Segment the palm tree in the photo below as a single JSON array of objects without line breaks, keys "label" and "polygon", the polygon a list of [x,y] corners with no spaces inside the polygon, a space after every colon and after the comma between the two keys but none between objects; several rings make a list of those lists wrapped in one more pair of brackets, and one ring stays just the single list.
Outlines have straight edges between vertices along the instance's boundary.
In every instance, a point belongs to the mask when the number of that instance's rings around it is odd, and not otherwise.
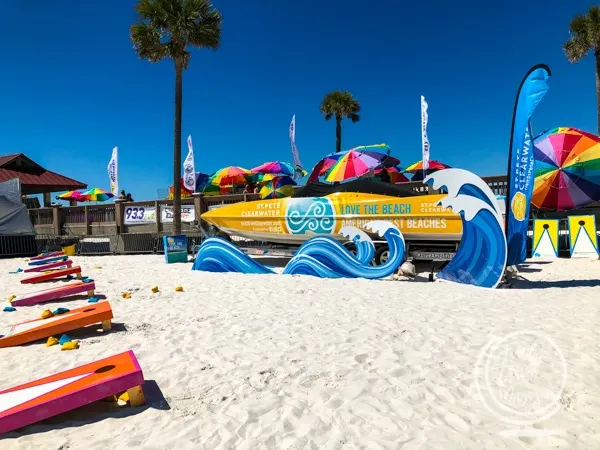
[{"label": "palm tree", "polygon": [[596,91],[597,99],[598,131],[600,135],[600,6],[592,6],[586,14],[577,15],[570,23],[569,27],[570,35],[569,39],[564,43],[563,48],[569,62],[576,63],[583,59],[589,52],[593,51],[595,57]]},{"label": "palm tree", "polygon": [[222,15],[208,0],[139,0],[136,6],[138,21],[130,27],[130,36],[136,52],[140,58],[154,63],[167,59],[173,60],[175,65],[175,104],[173,170],[174,184],[173,222],[175,234],[181,234],[181,134],[182,112],[182,73],[188,67],[191,55],[187,48],[193,47],[200,48],[218,49],[221,36]]},{"label": "palm tree", "polygon": [[341,140],[342,136],[341,121],[345,118],[349,118],[354,123],[358,122],[360,118],[358,114],[360,111],[360,105],[350,92],[337,90],[327,94],[324,98],[320,108],[321,113],[325,114],[325,120],[329,120],[334,116],[336,120],[336,152],[341,152]]}]

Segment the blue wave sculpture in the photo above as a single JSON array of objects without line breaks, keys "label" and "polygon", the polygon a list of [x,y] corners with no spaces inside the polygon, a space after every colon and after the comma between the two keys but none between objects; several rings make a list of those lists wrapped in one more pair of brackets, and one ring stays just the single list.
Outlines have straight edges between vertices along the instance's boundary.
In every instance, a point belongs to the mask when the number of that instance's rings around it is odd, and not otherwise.
[{"label": "blue wave sculpture", "polygon": [[370,264],[374,257],[375,251],[375,247],[370,237],[363,231],[355,227],[349,226],[345,226],[340,229],[339,234],[347,238],[353,242],[356,249],[356,259],[362,264]]},{"label": "blue wave sculpture", "polygon": [[[405,244],[402,234],[392,223],[385,221],[371,221],[363,227],[386,239],[389,249],[389,257],[385,264],[373,267],[368,264],[372,258],[365,262],[367,256],[374,252],[374,247],[370,238],[363,232],[356,230],[352,235],[357,248],[357,256],[353,255],[348,249],[331,237],[325,236],[319,236],[311,239],[303,244],[285,267],[283,274],[293,274],[310,275],[325,278],[357,278],[378,279],[391,276],[404,260]],[[350,226],[344,232],[351,233]],[[367,236],[368,240],[362,240],[363,236]]]},{"label": "blue wave sculpture", "polygon": [[217,237],[212,237],[204,240],[197,254],[191,270],[197,270],[211,272],[234,272],[248,274],[273,274],[274,272],[256,261],[244,253],[236,246],[227,240]]},{"label": "blue wave sculpture", "polygon": [[461,169],[445,169],[434,173],[425,178],[424,182],[432,185],[434,189],[446,188],[448,195],[440,200],[439,205],[450,208],[461,216],[463,228],[462,239],[457,252],[455,256],[437,276],[438,278],[459,283],[491,288],[496,287],[501,281],[505,269],[507,257],[507,245],[503,227],[503,221],[501,211],[494,194],[484,181],[472,173]]},{"label": "blue wave sculpture", "polygon": [[[364,227],[385,238],[388,243],[390,255],[386,264],[374,267],[370,265],[375,252],[375,247],[370,237],[362,230],[352,227],[343,227],[339,232],[352,240],[356,248],[356,255],[352,254],[347,248],[329,236],[317,236],[305,242],[286,266],[283,274],[308,275],[326,278],[355,278],[359,277],[371,279],[383,278],[392,274],[404,260],[405,244],[401,233],[391,222],[381,221],[372,221]],[[192,270],[215,272],[234,272],[250,274],[271,274],[275,272],[251,258],[229,241],[216,237],[205,239],[198,252]]]}]

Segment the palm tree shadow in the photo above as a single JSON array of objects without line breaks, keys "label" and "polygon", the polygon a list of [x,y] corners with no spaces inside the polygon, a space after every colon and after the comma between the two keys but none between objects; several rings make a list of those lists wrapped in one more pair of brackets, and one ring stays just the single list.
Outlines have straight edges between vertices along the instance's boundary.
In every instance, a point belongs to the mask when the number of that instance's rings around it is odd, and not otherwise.
[{"label": "palm tree shadow", "polygon": [[20,437],[46,432],[51,430],[64,429],[82,426],[98,422],[110,418],[116,419],[130,417],[141,413],[149,409],[154,409],[163,411],[170,410],[171,408],[161,391],[155,380],[145,380],[143,388],[146,404],[140,407],[118,406],[115,402],[97,401],[89,404],[44,420],[40,422],[27,426],[19,430],[10,432],[2,436],[0,440],[12,438],[16,439]]}]

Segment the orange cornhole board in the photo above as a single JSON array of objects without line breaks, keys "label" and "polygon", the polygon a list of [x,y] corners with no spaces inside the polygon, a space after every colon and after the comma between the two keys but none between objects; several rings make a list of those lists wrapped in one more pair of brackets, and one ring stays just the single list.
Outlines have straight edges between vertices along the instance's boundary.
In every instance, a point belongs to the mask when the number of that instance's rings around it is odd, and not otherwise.
[{"label": "orange cornhole board", "polygon": [[29,259],[32,261],[35,261],[53,257],[65,255],[63,251],[57,251],[55,252],[43,253]]},{"label": "orange cornhole board", "polygon": [[28,278],[21,280],[21,284],[32,284],[50,280],[56,279],[70,275],[75,274],[78,279],[82,279],[81,271],[81,267],[77,266],[73,267],[67,268],[62,269],[54,270],[48,273],[44,273],[37,275],[32,276]]},{"label": "orange cornhole board", "polygon": [[83,282],[70,283],[61,286],[44,290],[18,296],[11,300],[11,305],[16,306],[29,306],[78,294],[85,293],[90,297],[94,295],[95,287],[95,283],[92,281],[87,283]]},{"label": "orange cornhole board", "polygon": [[20,345],[53,336],[58,335],[96,323],[101,323],[104,330],[107,331],[111,329],[111,320],[113,316],[112,310],[109,302],[105,301],[75,309],[63,314],[58,315],[45,319],[40,318],[33,320],[9,326],[6,330],[0,328],[0,348]]},{"label": "orange cornhole board", "polygon": [[50,270],[56,270],[63,267],[71,267],[73,262],[69,259],[64,259],[66,260],[44,264],[46,265],[34,266],[24,270],[24,273],[38,272],[42,272]]},{"label": "orange cornhole board", "polygon": [[133,351],[128,351],[63,372],[9,389],[0,391],[0,435],[94,402],[127,391],[132,405],[138,405],[143,403],[143,393],[141,389],[144,379],[142,371]]}]

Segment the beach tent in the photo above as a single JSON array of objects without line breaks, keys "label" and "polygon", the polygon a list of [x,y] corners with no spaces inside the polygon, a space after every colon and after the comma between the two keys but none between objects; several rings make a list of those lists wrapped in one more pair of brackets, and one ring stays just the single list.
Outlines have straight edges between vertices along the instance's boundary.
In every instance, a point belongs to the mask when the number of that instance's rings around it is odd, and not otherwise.
[{"label": "beach tent", "polygon": [[36,233],[34,228],[30,220],[27,208],[23,203],[17,203],[8,199],[5,195],[0,195],[0,236],[14,236],[35,235]]},{"label": "beach tent", "polygon": [[[14,178],[0,183],[0,236],[17,236],[36,235],[35,229],[31,223],[26,205],[22,203],[21,196],[21,187],[19,178]],[[0,249],[1,254],[3,249]]]}]

